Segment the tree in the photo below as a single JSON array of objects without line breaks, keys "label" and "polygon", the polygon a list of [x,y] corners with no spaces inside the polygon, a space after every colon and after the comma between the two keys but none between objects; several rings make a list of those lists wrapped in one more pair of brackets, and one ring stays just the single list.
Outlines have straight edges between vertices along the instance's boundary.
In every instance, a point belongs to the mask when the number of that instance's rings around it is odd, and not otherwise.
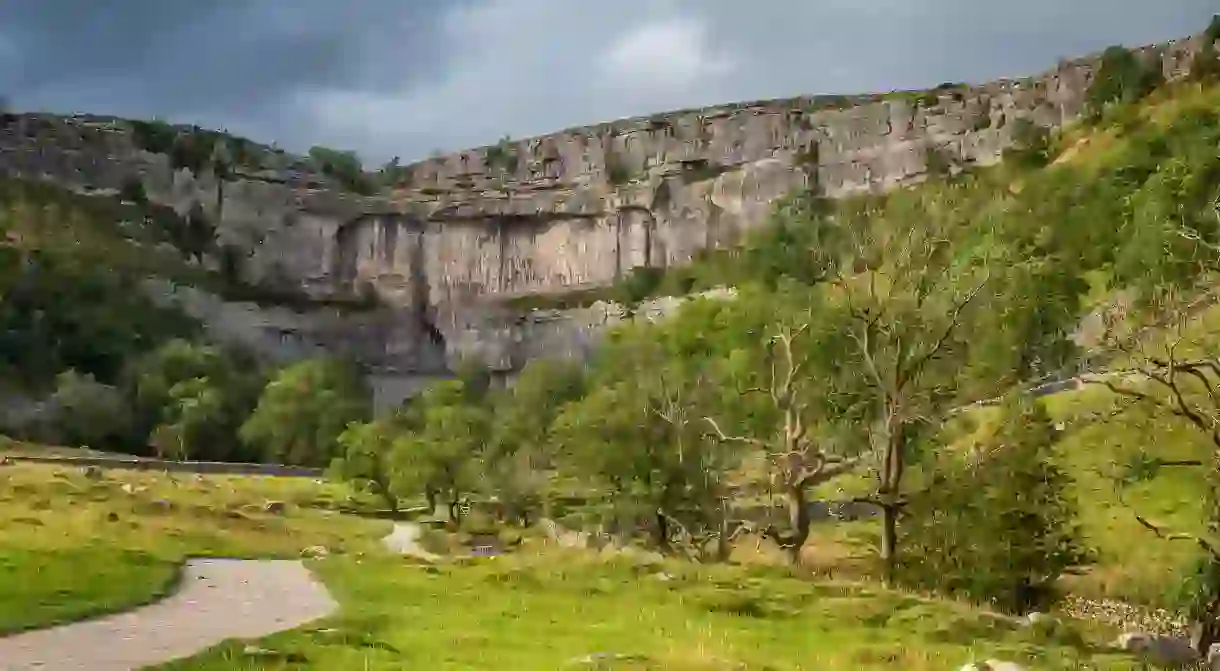
[{"label": "tree", "polygon": [[710,411],[711,387],[702,380],[692,360],[674,357],[666,351],[665,329],[626,329],[603,353],[602,368],[588,381],[589,394],[565,406],[554,422],[553,433],[565,471],[591,478],[603,491],[617,519],[646,520],[651,529],[653,544],[662,551],[672,551],[676,545],[691,556],[702,556],[705,546],[726,524],[720,522],[720,512],[727,513],[724,479],[731,466],[730,449],[711,438],[702,417]]},{"label": "tree", "polygon": [[170,341],[135,361],[126,375],[125,389],[135,414],[135,430],[142,439],[155,435],[154,449],[176,455],[223,460],[248,458],[237,435],[239,428],[255,404],[263,379],[256,363],[236,353],[216,346],[194,343],[181,339]]},{"label": "tree", "polygon": [[733,501],[737,491],[730,477],[742,463],[745,451],[731,441],[712,436],[705,426],[707,410],[711,399],[708,393],[715,382],[703,375],[676,385],[661,371],[656,381],[658,388],[652,400],[652,413],[667,424],[675,452],[675,464],[686,488],[676,507],[658,509],[668,525],[674,527],[677,533],[676,539],[691,558],[700,561],[711,558],[717,561],[728,561],[733,538],[746,528],[735,519]]},{"label": "tree", "polygon": [[350,424],[338,437],[338,444],[342,455],[333,460],[330,467],[333,473],[341,479],[368,483],[374,492],[384,500],[391,512],[398,512],[398,498],[393,488],[393,453],[396,440],[404,433],[400,417],[395,416],[370,422]]},{"label": "tree", "polygon": [[903,483],[918,443],[936,430],[955,403],[955,389],[966,372],[968,336],[963,326],[972,305],[986,287],[991,268],[978,248],[967,247],[955,256],[951,247],[951,230],[941,230],[932,222],[903,230],[886,221],[876,221],[854,236],[855,261],[850,266],[854,274],[841,270],[829,299],[841,302],[845,309],[840,329],[849,336],[844,365],[860,367],[869,399],[862,427],[872,454],[874,493],[864,499],[881,509],[882,525],[879,553],[887,580],[893,580],[898,553],[898,520],[908,498]]},{"label": "tree", "polygon": [[1015,393],[1007,398],[996,421],[999,430],[987,438],[967,461],[941,454],[936,457],[945,476],[939,486],[913,497],[908,513],[910,546],[909,561],[903,561],[903,576],[920,587],[930,587],[990,604],[1019,615],[1049,608],[1056,597],[1055,583],[1062,574],[1090,560],[1076,517],[1076,506],[1069,477],[1059,465],[1054,450],[1055,429],[1039,401]]},{"label": "tree", "polygon": [[584,393],[583,372],[579,366],[567,362],[548,360],[535,360],[527,364],[510,387],[494,393],[491,398],[494,412],[489,443],[483,459],[483,479],[488,489],[496,494],[512,516],[524,525],[528,525],[531,512],[542,503],[542,488],[545,484],[544,472],[553,466],[554,458],[551,439],[551,424],[562,406],[578,398]]},{"label": "tree", "polygon": [[481,395],[461,380],[451,380],[434,385],[412,400],[404,416],[408,430],[395,439],[393,450],[393,489],[400,496],[423,492],[432,511],[443,496],[452,522],[461,524],[464,497],[477,486],[480,460],[484,454],[490,430],[490,417]]},{"label": "tree", "polygon": [[[1103,386],[1115,395],[1120,407],[1106,417],[1112,418],[1132,409],[1142,409],[1151,416],[1178,422],[1197,431],[1212,449],[1208,460],[1164,460],[1154,456],[1145,458],[1143,467],[1154,471],[1166,467],[1205,467],[1209,485],[1206,506],[1206,533],[1200,534],[1167,529],[1133,510],[1135,521],[1158,537],[1170,541],[1185,541],[1195,544],[1200,550],[1199,560],[1183,586],[1187,593],[1179,597],[1192,620],[1192,646],[1204,656],[1212,644],[1220,640],[1220,352],[1216,349],[1214,335],[1199,313],[1187,308],[1179,293],[1171,287],[1164,287],[1146,301],[1145,309],[1131,314],[1112,314],[1104,346],[1125,358],[1128,367],[1120,373],[1088,379],[1091,384]],[[1166,315],[1170,317],[1162,337],[1153,337],[1122,322],[1149,318]]]},{"label": "tree", "polygon": [[809,320],[797,326],[780,325],[767,343],[766,359],[770,370],[765,386],[746,389],[742,394],[762,394],[768,399],[773,423],[763,438],[727,435],[714,418],[706,418],[718,440],[750,446],[761,450],[772,472],[772,482],[785,498],[788,511],[787,529],[781,532],[770,526],[765,534],[775,540],[787,552],[792,563],[799,564],[801,551],[809,537],[811,521],[808,497],[810,489],[855,469],[862,460],[860,455],[848,454],[832,435],[832,418],[837,417],[842,421],[852,416],[852,410],[829,384],[815,391],[808,388],[809,376],[828,371],[810,369],[815,362],[811,355],[828,343],[802,343],[814,322],[812,313]]},{"label": "tree", "polygon": [[151,431],[150,442],[160,458],[184,460],[199,456],[203,450],[210,449],[216,453],[218,446],[232,442],[235,436],[234,429],[241,420],[231,414],[232,408],[226,401],[225,390],[206,377],[196,377],[176,382],[168,391],[168,403],[162,410],[162,421]]},{"label": "tree", "polygon": [[365,420],[370,411],[367,391],[354,368],[346,363],[331,359],[311,359],[284,368],[265,388],[253,413],[240,429],[241,439],[270,461],[296,465],[326,465],[339,454],[338,436],[352,423]]}]

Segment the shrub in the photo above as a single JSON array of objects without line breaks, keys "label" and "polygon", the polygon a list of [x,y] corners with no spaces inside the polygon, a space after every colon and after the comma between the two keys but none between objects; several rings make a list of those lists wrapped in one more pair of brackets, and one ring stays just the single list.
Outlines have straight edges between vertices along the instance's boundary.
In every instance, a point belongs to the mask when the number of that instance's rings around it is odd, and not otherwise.
[{"label": "shrub", "polygon": [[1092,82],[1086,94],[1086,103],[1095,112],[1112,103],[1133,103],[1141,99],[1157,87],[1164,80],[1160,69],[1143,62],[1131,51],[1120,46],[1111,46],[1103,52]]},{"label": "shrub", "polygon": [[130,428],[131,412],[120,389],[97,382],[92,375],[82,374],[69,370],[57,376],[57,385],[55,391],[45,402],[37,419],[37,437],[41,440],[55,444],[100,446],[113,445],[124,437]]},{"label": "shrub", "polygon": [[1070,481],[1053,454],[1054,429],[1042,405],[1030,398],[1012,397],[1004,405],[997,433],[982,444],[978,459],[954,462],[942,456],[939,487],[915,499],[905,522],[910,550],[902,571],[903,581],[990,604],[1005,611],[1020,614],[1047,607],[1057,598],[1055,582],[1067,571],[1088,561],[1091,554],[1085,549],[1076,519],[1075,503],[1069,491]]}]

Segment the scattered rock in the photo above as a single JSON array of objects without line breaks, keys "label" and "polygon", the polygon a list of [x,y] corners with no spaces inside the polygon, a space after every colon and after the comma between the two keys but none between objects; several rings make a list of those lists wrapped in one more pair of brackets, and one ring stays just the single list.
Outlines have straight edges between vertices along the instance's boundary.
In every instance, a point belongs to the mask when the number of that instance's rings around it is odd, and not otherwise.
[{"label": "scattered rock", "polygon": [[1057,622],[1056,618],[1045,613],[1039,612],[1031,612],[1024,617],[1022,623],[1027,626],[1034,627],[1042,626],[1045,627],[1053,627]]},{"label": "scattered rock", "polygon": [[96,466],[87,466],[84,470],[84,475],[87,479],[95,481],[100,480],[104,477],[103,474],[102,469]]},{"label": "scattered rock", "polygon": [[330,552],[325,546],[312,546],[302,549],[301,556],[309,558],[323,558],[329,556]]},{"label": "scattered rock", "polygon": [[1063,601],[1063,610],[1065,614],[1078,619],[1090,619],[1104,623],[1126,631],[1139,631],[1183,638],[1189,638],[1189,624],[1179,616],[1165,610],[1140,607],[1120,601],[1112,600],[1094,600],[1071,596]]},{"label": "scattered rock", "polygon": [[637,661],[641,662],[649,660],[646,656],[635,654],[627,654],[604,652],[598,652],[576,658],[570,661],[571,664],[601,664],[606,662],[619,661]]},{"label": "scattered rock", "polygon": [[252,645],[248,645],[243,648],[243,654],[250,657],[273,658],[290,663],[301,663],[309,661],[304,654],[294,652],[283,652],[260,647]]},{"label": "scattered rock", "polygon": [[279,515],[284,514],[287,505],[281,501],[266,501],[262,506],[262,511],[269,514]]},{"label": "scattered rock", "polygon": [[172,502],[161,499],[150,501],[150,505],[156,512],[168,512],[173,510],[174,506]]},{"label": "scattered rock", "polygon": [[121,490],[125,493],[129,495],[135,494],[137,490],[134,484],[129,483],[125,483],[121,485]]},{"label": "scattered rock", "polygon": [[107,521],[112,522],[116,522],[120,520],[118,514],[112,511],[107,514]]},{"label": "scattered rock", "polygon": [[1220,643],[1213,643],[1208,650],[1205,668],[1209,671],[1220,671]]},{"label": "scattered rock", "polygon": [[981,662],[969,663],[961,667],[959,671],[1026,671],[1024,667],[1016,663],[991,659]]},{"label": "scattered rock", "polygon": [[663,572],[655,575],[655,579],[662,582],[668,582],[674,579],[672,575],[668,573]]},{"label": "scattered rock", "polygon": [[5,456],[0,456],[0,466],[8,466],[12,465],[16,462],[9,457]]},{"label": "scattered rock", "polygon": [[1141,657],[1146,663],[1168,668],[1185,668],[1199,663],[1199,655],[1186,640],[1175,637],[1143,632],[1129,632],[1121,635],[1114,643],[1114,647]]}]

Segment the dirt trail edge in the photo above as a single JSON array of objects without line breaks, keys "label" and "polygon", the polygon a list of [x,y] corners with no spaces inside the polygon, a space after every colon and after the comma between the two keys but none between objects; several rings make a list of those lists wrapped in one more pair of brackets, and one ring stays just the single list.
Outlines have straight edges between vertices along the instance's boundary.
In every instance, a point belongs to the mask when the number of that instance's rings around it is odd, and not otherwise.
[{"label": "dirt trail edge", "polygon": [[127,671],[191,656],[230,638],[258,638],[297,627],[334,613],[338,607],[324,586],[297,560],[251,560],[197,559],[186,562],[179,591],[161,601],[120,614],[0,638],[0,671]]}]

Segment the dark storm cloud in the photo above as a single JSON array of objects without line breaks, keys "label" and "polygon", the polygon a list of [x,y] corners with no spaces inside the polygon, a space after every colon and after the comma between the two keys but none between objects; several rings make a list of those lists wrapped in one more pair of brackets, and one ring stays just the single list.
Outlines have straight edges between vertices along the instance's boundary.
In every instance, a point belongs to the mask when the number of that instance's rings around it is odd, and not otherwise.
[{"label": "dark storm cloud", "polygon": [[[281,108],[285,99],[297,91],[334,85],[386,86],[387,68],[368,68],[367,63],[390,63],[429,47],[428,23],[435,18],[438,7],[454,4],[435,0],[362,0],[348,3],[329,0],[224,0],[220,1],[134,0],[104,3],[93,0],[0,0],[0,90],[21,107],[167,117],[183,121],[204,120],[267,131],[293,125],[293,117]],[[395,74],[392,85],[402,85],[403,79]]]},{"label": "dark storm cloud", "polygon": [[1015,3],[965,0],[477,0],[0,0],[0,88],[18,107],[162,117],[220,127],[299,150],[316,143],[355,148],[371,159],[416,158],[434,149],[452,149],[629,115],[735,100],[817,93],[887,90],[1033,73],[1052,66],[1058,57],[1080,55],[1114,43],[1138,44],[1196,33],[1220,7],[1220,0],[1025,0]]}]

